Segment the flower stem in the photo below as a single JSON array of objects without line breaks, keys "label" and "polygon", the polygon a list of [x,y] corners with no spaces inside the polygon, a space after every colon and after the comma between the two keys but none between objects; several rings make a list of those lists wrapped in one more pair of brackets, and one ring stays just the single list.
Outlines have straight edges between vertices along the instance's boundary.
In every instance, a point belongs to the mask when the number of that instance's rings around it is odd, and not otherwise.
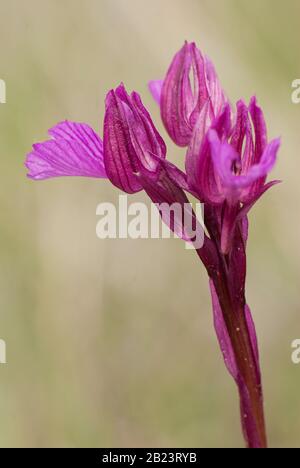
[{"label": "flower stem", "polygon": [[255,354],[256,352],[250,334],[245,312],[245,301],[241,302],[232,298],[229,291],[226,273],[224,272],[215,284],[224,320],[230,340],[239,374],[237,381],[240,396],[241,408],[241,416],[244,434],[248,448],[267,448],[267,442],[263,404],[263,399],[261,381],[258,359]]}]

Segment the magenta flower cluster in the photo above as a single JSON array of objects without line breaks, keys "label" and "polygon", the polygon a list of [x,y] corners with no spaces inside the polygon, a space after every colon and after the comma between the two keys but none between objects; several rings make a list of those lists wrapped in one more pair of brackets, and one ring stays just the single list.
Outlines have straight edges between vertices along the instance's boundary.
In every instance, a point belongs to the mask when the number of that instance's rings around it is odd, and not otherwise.
[{"label": "magenta flower cluster", "polygon": [[[274,166],[280,143],[279,138],[268,142],[264,115],[255,98],[251,98],[249,105],[240,99],[234,110],[221,86],[213,64],[194,44],[186,42],[175,56],[163,80],[151,81],[148,87],[160,107],[161,117],[167,132],[176,145],[186,148],[185,171],[182,171],[166,159],[167,150],[166,145],[137,93],[128,94],[123,84],[107,93],[103,135],[103,140],[86,124],[66,121],[58,124],[49,131],[51,139],[34,145],[26,160],[29,178],[38,180],[61,176],[78,176],[107,178],[117,187],[128,194],[144,190],[154,203],[187,204],[189,193],[205,204],[205,219],[206,233],[203,247],[196,250],[208,273],[212,297],[215,327],[227,368],[235,380],[239,391],[243,432],[248,447],[266,447],[267,443],[264,418],[261,378],[256,334],[250,311],[245,299],[246,249],[248,230],[248,211],[265,192],[278,181],[266,182],[268,174]],[[182,219],[175,219],[168,226],[177,234],[187,240]]]}]

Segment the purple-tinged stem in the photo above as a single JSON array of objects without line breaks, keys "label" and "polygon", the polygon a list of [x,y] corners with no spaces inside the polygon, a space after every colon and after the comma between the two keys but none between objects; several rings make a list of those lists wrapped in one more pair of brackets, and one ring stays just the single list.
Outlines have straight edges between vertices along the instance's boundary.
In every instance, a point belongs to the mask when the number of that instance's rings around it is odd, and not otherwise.
[{"label": "purple-tinged stem", "polygon": [[222,313],[223,320],[227,331],[237,370],[236,375],[233,375],[237,383],[240,396],[241,414],[242,425],[244,434],[248,448],[267,448],[267,442],[263,404],[263,399],[261,381],[258,361],[254,344],[251,338],[249,328],[249,321],[247,321],[246,306],[237,305],[232,299],[227,286],[227,278],[222,273],[215,285],[215,286]]},{"label": "purple-tinged stem", "polygon": [[[231,236],[231,249],[229,254],[223,254],[221,246],[222,214],[207,206],[205,215],[207,228],[210,236],[209,243],[204,243],[204,249],[197,251],[199,257],[206,267],[210,280],[214,317],[215,328],[227,368],[237,384],[240,398],[241,420],[244,435],[248,448],[267,448],[267,442],[263,404],[263,399],[257,342],[255,329],[250,310],[245,300],[246,260],[247,218],[236,224],[234,232]],[[208,262],[201,251],[207,251],[212,242],[215,256],[211,255]]]}]

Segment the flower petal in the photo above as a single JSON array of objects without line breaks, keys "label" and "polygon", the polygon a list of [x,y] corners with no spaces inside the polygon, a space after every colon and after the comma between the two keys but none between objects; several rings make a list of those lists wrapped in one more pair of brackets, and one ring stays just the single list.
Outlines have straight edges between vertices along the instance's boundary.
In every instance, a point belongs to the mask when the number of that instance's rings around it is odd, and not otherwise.
[{"label": "flower petal", "polygon": [[[130,135],[125,112],[120,100],[114,91],[110,91],[106,98],[106,109],[104,123],[104,158],[106,171],[108,176],[112,183],[126,192],[133,193],[143,189],[135,176],[138,171],[138,162],[131,142]],[[129,155],[133,155],[131,158]]]},{"label": "flower petal", "polygon": [[222,144],[215,130],[210,130],[208,134],[214,166],[220,178],[226,198],[232,203],[240,201],[249,203],[251,199],[256,197],[256,195],[259,191],[260,186],[254,183],[264,179],[274,166],[278,150],[280,146],[280,139],[276,139],[268,144],[259,162],[250,167],[246,174],[240,175],[234,173],[232,169],[233,165],[241,165],[240,157],[233,147],[227,143]]},{"label": "flower petal", "polygon": [[[190,44],[186,42],[182,48],[175,56],[168,71],[163,84],[161,98],[161,115],[165,126],[171,138],[176,144],[183,147],[188,145],[192,136],[193,128],[198,119],[201,110],[204,104],[209,98],[205,73],[205,61],[200,51],[193,42]],[[190,76],[192,72],[193,81]]]},{"label": "flower petal", "polygon": [[208,85],[210,100],[212,105],[214,118],[216,117],[223,111],[224,107],[228,101],[222,88],[214,66],[210,59],[206,55],[205,59],[206,71],[206,76]]},{"label": "flower petal", "polygon": [[41,143],[33,144],[33,150],[27,156],[25,164],[29,171],[27,177],[37,180],[63,176],[79,176],[101,178],[106,178],[103,159],[103,148],[102,141],[92,128],[85,124],[66,121],[60,123],[48,131],[53,139]]},{"label": "flower petal", "polygon": [[251,165],[255,162],[254,159],[254,146],[252,134],[252,128],[249,116],[248,108],[244,102],[241,99],[237,104],[237,114],[235,123],[230,141],[231,145],[241,157],[241,164],[240,173],[246,173]]},{"label": "flower petal", "polygon": [[199,115],[198,121],[195,125],[192,136],[186,155],[185,164],[186,172],[188,176],[188,179],[191,185],[196,186],[197,184],[198,167],[200,152],[205,136],[211,124],[210,113],[210,104],[208,100],[204,105]]},{"label": "flower petal", "polygon": [[247,185],[247,181],[254,181],[258,179],[266,177],[268,173],[272,170],[276,162],[277,155],[281,142],[280,138],[278,138],[273,140],[267,145],[261,158],[259,163],[252,165],[249,170],[245,176],[239,176],[238,178],[242,181]]},{"label": "flower petal", "polygon": [[138,173],[142,170],[146,170],[150,172],[155,173],[158,164],[155,157],[165,158],[166,154],[166,147],[164,142],[155,127],[148,112],[144,107],[138,94],[133,92],[130,97],[122,84],[117,89],[109,92],[106,99],[106,109],[104,123],[104,158],[105,166],[108,176],[112,183],[127,193],[134,193],[143,189],[138,178]]},{"label": "flower petal", "polygon": [[[165,143],[153,123],[150,115],[144,106],[138,93],[134,92],[131,95],[131,101],[133,104],[136,118],[139,118],[142,127],[137,126],[132,132],[132,139],[133,141],[137,140],[137,146],[135,146],[136,150],[139,155],[139,158],[145,168],[150,171],[155,171],[157,165],[156,158],[165,159],[167,150]],[[142,152],[139,152],[139,148],[141,148]]]},{"label": "flower petal", "polygon": [[[218,176],[217,178],[212,158],[210,144],[208,136],[210,132],[206,132],[208,125],[206,112],[209,108],[205,105],[202,110],[194,130],[193,136],[188,149],[186,159],[186,169],[189,186],[195,191],[198,192],[200,200],[214,205],[223,203],[225,197]],[[211,127],[214,131],[218,138],[225,139],[229,137],[231,129],[231,109],[228,103],[224,108],[223,112],[216,118]]]},{"label": "flower petal", "polygon": [[249,110],[252,118],[255,134],[255,157],[253,163],[258,163],[267,145],[267,130],[263,112],[261,108],[257,105],[257,101],[255,96],[253,96],[250,101]]},{"label": "flower petal", "polygon": [[216,170],[221,180],[224,185],[231,186],[238,178],[238,176],[235,176],[232,171],[232,166],[236,163],[240,163],[240,156],[231,145],[226,142],[222,143],[220,140],[216,131],[212,129],[208,133],[208,139],[210,144],[213,163]]},{"label": "flower petal", "polygon": [[157,103],[158,104],[160,104],[161,98],[162,88],[163,84],[163,80],[152,80],[148,83],[148,87],[153,98]]}]

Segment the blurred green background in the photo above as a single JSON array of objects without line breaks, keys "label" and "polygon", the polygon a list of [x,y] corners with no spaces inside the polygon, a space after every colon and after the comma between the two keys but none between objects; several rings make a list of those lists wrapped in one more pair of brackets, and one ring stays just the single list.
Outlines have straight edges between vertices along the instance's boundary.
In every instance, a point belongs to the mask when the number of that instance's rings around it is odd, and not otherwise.
[{"label": "blurred green background", "polygon": [[[147,90],[147,80],[163,76],[173,55],[185,40],[193,40],[213,59],[223,85],[232,100],[256,94],[265,111],[271,137],[282,136],[283,144],[274,176],[285,180],[283,184],[271,190],[251,212],[247,295],[256,323],[260,344],[270,445],[274,447],[300,447],[300,367],[291,363],[291,341],[300,337],[300,309],[299,284],[300,262],[299,235],[300,106],[291,103],[291,81],[300,77],[299,40],[300,1],[296,0],[281,2],[270,0],[43,0],[0,0],[0,76],[7,84],[7,104],[0,106],[1,137],[0,142],[1,166],[0,202],[1,210],[0,249],[0,338],[6,339],[8,365],[0,365],[0,447],[140,447],[242,447],[236,389],[224,366],[213,329],[210,299],[204,270],[193,251],[186,251],[180,240],[98,240],[95,234],[97,204],[103,201],[117,201],[118,191],[105,180],[59,179],[36,183],[26,179],[23,161],[33,142],[45,140],[47,128],[65,118],[89,123],[101,133],[105,93],[121,81],[139,92],[164,136],[158,110]],[[169,144],[169,159],[178,163],[183,159],[183,152]],[[144,200],[143,194],[136,194],[131,200]]]}]

